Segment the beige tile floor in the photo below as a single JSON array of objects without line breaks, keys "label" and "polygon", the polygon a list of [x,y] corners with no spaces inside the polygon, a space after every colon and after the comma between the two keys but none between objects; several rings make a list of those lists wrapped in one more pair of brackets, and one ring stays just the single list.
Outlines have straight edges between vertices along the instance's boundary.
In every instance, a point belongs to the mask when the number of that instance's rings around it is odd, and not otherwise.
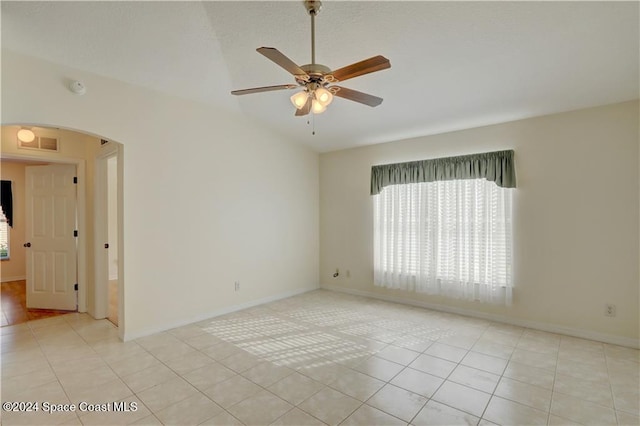
[{"label": "beige tile floor", "polygon": [[2,401],[103,404],[116,401],[137,405],[137,411],[121,412],[2,413],[2,424],[73,424],[96,425],[134,424],[221,425],[437,425],[468,424],[491,425],[581,424],[590,425],[639,425],[639,351],[618,346],[325,291],[316,291],[124,343],[118,341],[116,328],[107,320],[96,321],[80,313],[2,328]]}]

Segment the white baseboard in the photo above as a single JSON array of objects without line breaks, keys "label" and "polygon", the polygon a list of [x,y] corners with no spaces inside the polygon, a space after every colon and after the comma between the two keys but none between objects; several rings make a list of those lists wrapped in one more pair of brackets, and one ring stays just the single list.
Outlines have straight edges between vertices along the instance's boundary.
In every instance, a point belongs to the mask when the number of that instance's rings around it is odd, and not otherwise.
[{"label": "white baseboard", "polygon": [[23,280],[26,280],[26,276],[22,276],[8,277],[2,276],[1,278],[1,282],[3,283],[7,282]]},{"label": "white baseboard", "polygon": [[319,289],[319,286],[310,287],[292,290],[284,292],[271,296],[219,309],[192,317],[174,322],[166,323],[145,329],[131,332],[124,331],[123,341],[128,341],[154,334],[201,321],[241,310],[290,297]]},{"label": "white baseboard", "polygon": [[640,348],[640,339],[636,339],[568,327],[559,325],[506,317],[499,315],[486,313],[460,308],[414,300],[407,298],[377,294],[372,292],[322,284],[321,289],[381,300],[390,302],[416,306],[439,311],[467,316],[533,329],[576,337],[638,349]]}]

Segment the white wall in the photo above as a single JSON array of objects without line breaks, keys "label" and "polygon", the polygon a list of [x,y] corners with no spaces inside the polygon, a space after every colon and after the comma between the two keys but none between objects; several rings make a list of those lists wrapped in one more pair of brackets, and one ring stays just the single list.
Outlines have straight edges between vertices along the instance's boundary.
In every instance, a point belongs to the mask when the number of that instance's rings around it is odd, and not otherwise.
[{"label": "white wall", "polygon": [[[241,304],[317,287],[319,248],[318,155],[306,147],[281,139],[247,119],[206,105],[188,101],[7,51],[2,51],[2,124],[35,123],[80,130],[122,143],[124,147],[124,257],[123,262],[125,339],[131,338],[196,320]],[[81,79],[87,87],[87,95],[77,97],[66,89],[69,79]],[[240,292],[233,292],[236,279],[241,283]]]},{"label": "white wall", "polygon": [[[532,324],[549,329],[637,345],[639,330],[639,267],[638,102],[613,105],[553,115],[462,131],[322,154],[320,158],[321,184],[321,285],[325,287],[400,299],[509,320],[521,324]],[[369,194],[371,165],[382,164],[491,151],[511,148],[515,149],[518,186],[514,197],[515,281],[513,307],[498,307],[373,287],[372,245],[372,200]],[[617,316],[612,318],[604,316],[605,303],[617,304]],[[343,271],[337,279],[331,278],[337,266]]]}]

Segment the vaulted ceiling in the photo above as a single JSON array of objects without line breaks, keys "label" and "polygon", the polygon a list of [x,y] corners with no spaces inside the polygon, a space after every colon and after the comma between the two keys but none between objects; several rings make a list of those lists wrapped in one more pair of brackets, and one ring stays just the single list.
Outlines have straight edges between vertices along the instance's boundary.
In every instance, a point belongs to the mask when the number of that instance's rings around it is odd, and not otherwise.
[{"label": "vaulted ceiling", "polygon": [[380,54],[390,59],[392,68],[343,82],[344,86],[385,98],[383,103],[375,108],[337,98],[321,116],[295,117],[289,98],[294,91],[269,92],[237,97],[230,95],[230,90],[295,82],[291,75],[255,51],[258,46],[275,47],[299,65],[310,63],[310,19],[300,1],[252,2],[2,2],[2,47],[144,87],[239,112],[258,123],[322,152],[466,128],[639,98],[639,2],[344,2],[327,0],[316,21],[316,61],[334,69]]}]

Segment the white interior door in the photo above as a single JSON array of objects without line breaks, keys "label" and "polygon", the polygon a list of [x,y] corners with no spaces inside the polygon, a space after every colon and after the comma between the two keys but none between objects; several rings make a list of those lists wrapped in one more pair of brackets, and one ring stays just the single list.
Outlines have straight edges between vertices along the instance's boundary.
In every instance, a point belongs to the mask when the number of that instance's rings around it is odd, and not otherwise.
[{"label": "white interior door", "polygon": [[68,310],[76,310],[76,292],[74,287],[77,282],[77,269],[76,240],[74,234],[76,222],[76,187],[74,180],[76,165],[56,164],[52,165],[26,167],[26,225],[27,281],[26,302],[28,308]]}]

